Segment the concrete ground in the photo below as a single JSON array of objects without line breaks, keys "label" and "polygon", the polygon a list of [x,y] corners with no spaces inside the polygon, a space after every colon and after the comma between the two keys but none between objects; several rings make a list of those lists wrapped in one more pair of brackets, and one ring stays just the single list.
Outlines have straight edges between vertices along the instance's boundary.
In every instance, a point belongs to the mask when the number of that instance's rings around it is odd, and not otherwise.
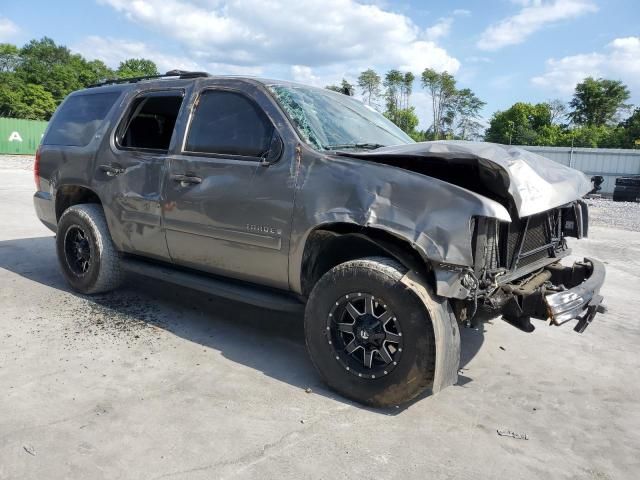
[{"label": "concrete ground", "polygon": [[[81,479],[341,478],[562,479],[637,479],[640,475],[640,341],[639,310],[640,233],[594,227],[591,240],[573,241],[575,254],[591,255],[607,262],[608,276],[603,292],[609,309],[582,335],[538,322],[535,333],[526,334],[497,319],[474,329],[464,329],[460,384],[404,407],[382,410],[363,408],[332,393],[320,382],[307,357],[302,336],[301,318],[273,313],[209,297],[161,283],[136,278],[116,293],[90,298],[71,293],[58,270],[52,234],[37,222],[32,207],[33,180],[27,165],[7,162],[0,164],[0,479],[76,478]],[[528,435],[528,440],[498,436],[497,428]]]}]

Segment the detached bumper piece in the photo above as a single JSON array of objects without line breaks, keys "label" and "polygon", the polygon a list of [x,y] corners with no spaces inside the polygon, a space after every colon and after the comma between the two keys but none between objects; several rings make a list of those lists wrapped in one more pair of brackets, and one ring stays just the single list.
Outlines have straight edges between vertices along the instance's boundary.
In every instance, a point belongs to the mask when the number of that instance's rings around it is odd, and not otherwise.
[{"label": "detached bumper piece", "polygon": [[597,313],[604,313],[607,309],[602,305],[603,297],[598,293],[605,280],[605,266],[599,261],[585,258],[580,264],[591,270],[589,276],[580,284],[568,290],[545,296],[545,300],[548,307],[549,317],[555,324],[561,324],[577,318],[578,322],[574,328],[575,332],[582,333],[592,321]]},{"label": "detached bumper piece", "polygon": [[603,299],[599,292],[605,278],[605,266],[597,260],[586,258],[582,261],[576,263],[570,267],[565,267],[558,263],[550,265],[526,278],[501,287],[501,299],[504,320],[525,331],[530,332],[534,330],[529,318],[545,319],[550,324],[561,325],[573,320],[577,320],[574,330],[581,334],[593,320],[597,313],[604,313],[606,309],[602,303]]}]

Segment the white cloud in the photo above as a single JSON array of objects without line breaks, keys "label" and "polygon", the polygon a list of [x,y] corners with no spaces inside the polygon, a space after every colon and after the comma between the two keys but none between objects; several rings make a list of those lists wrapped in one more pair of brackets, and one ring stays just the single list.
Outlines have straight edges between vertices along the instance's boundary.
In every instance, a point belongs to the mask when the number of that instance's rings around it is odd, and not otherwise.
[{"label": "white cloud", "polygon": [[445,17],[439,19],[437,23],[432,26],[427,28],[425,33],[425,37],[429,40],[435,41],[441,38],[447,37],[449,35],[453,21],[453,17]]},{"label": "white cloud", "polygon": [[597,77],[605,77],[619,79],[631,86],[640,87],[640,43],[640,37],[625,37],[616,39],[607,45],[604,52],[593,52],[568,56],[558,59],[549,59],[546,63],[546,72],[541,75],[532,78],[531,82],[537,86],[545,88],[566,96],[573,92],[576,84],[588,76]]},{"label": "white cloud", "polygon": [[321,84],[321,80],[318,76],[314,74],[312,69],[308,66],[302,65],[292,65],[291,68],[291,75],[294,81],[310,85],[317,86],[325,86]]},{"label": "white cloud", "polygon": [[89,36],[80,43],[71,47],[72,50],[81,54],[86,58],[103,60],[109,67],[117,68],[120,62],[129,58],[146,58],[155,62],[160,72],[176,69],[196,71],[205,70],[218,74],[235,74],[258,75],[262,71],[256,67],[249,67],[215,63],[200,63],[191,59],[187,56],[170,55],[152,48],[142,42],[107,37]]},{"label": "white cloud", "polygon": [[439,71],[447,71],[450,73],[456,73],[460,67],[460,62],[456,59],[449,56],[445,50],[437,46],[434,42],[428,41],[416,41],[406,46],[406,50],[398,52],[391,58],[396,59],[400,69],[410,71],[419,76],[425,68],[429,67]]},{"label": "white cloud", "polygon": [[597,6],[590,0],[513,0],[523,8],[515,15],[506,18],[497,23],[490,26],[481,34],[477,47],[483,50],[496,50],[506,46],[522,43],[526,38],[547,25],[577,17],[584,14],[597,11]]},{"label": "white cloud", "polygon": [[471,15],[471,11],[464,9],[455,9],[447,16],[439,18],[435,24],[427,28],[426,28],[424,37],[428,40],[436,42],[435,41],[449,36],[455,17],[466,17]]},{"label": "white cloud", "polygon": [[[114,67],[125,58],[142,56],[154,60],[162,71],[175,68],[206,70],[215,73],[253,74],[288,79],[318,86],[337,84],[344,78],[355,85],[359,72],[373,67],[382,75],[392,67],[413,72],[417,78],[426,67],[458,73],[461,63],[437,43],[436,38],[443,38],[447,32],[431,30],[431,36],[405,15],[390,10],[385,1],[331,0],[299,0],[295,2],[284,0],[142,0],[97,0],[112,7],[141,28],[159,33],[166,41],[167,47],[113,38],[89,37],[73,49],[91,58],[101,58]],[[429,123],[425,113],[429,103],[416,86],[414,93],[422,125]],[[464,16],[467,12],[453,12],[447,17]]]},{"label": "white cloud", "polygon": [[14,37],[20,30],[18,26],[10,20],[4,17],[0,17],[0,41],[5,41],[10,39]]},{"label": "white cloud", "polygon": [[414,24],[407,16],[389,11],[378,5],[358,3],[354,0],[300,0],[293,2],[282,0],[143,0],[99,0],[124,14],[129,20],[156,31],[177,43],[197,63],[206,65],[212,63],[237,66],[258,67],[302,65],[314,68],[341,65],[347,70],[354,65],[365,65],[375,67],[410,67],[418,72],[427,67],[454,72],[459,68],[459,62],[431,40],[424,40],[426,33]]}]

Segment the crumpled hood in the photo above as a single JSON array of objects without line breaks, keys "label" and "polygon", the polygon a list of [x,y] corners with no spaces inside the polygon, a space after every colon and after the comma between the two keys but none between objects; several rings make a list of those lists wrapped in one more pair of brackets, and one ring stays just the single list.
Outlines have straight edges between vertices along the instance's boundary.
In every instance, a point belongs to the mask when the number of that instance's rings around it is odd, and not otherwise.
[{"label": "crumpled hood", "polygon": [[[477,165],[483,174],[477,181],[482,182],[498,195],[510,195],[521,218],[560,206],[582,197],[592,189],[590,179],[581,172],[563,165],[544,157],[517,147],[483,142],[455,141],[434,141],[385,147],[365,152],[340,152],[340,155],[394,165],[394,159],[399,167],[406,168],[399,160],[411,158],[426,162],[438,160],[459,164]],[[471,179],[465,178],[467,184]],[[430,175],[427,171],[423,174]]]}]

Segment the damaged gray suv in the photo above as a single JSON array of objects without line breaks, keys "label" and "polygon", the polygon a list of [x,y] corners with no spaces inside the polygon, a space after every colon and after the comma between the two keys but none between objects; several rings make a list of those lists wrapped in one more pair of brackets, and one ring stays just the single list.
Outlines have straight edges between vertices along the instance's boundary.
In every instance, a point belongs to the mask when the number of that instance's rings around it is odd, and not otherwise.
[{"label": "damaged gray suv", "polygon": [[110,81],[72,94],[60,106],[48,126],[37,155],[35,209],[42,222],[55,232],[59,265],[72,288],[87,295],[117,288],[129,271],[263,307],[294,311],[304,309],[305,337],[311,360],[326,383],[344,396],[374,406],[393,405],[413,399],[425,391],[436,392],[456,382],[460,358],[459,324],[472,322],[483,314],[501,316],[520,329],[531,331],[537,318],[556,324],[571,322],[581,333],[603,307],[599,291],[605,277],[603,264],[589,257],[566,267],[559,261],[569,254],[566,239],[587,237],[588,211],[582,197],[592,188],[584,174],[520,149],[493,144],[452,141],[417,143],[377,112],[347,95],[293,83],[252,78],[210,76],[204,73],[173,71],[162,76]]}]

